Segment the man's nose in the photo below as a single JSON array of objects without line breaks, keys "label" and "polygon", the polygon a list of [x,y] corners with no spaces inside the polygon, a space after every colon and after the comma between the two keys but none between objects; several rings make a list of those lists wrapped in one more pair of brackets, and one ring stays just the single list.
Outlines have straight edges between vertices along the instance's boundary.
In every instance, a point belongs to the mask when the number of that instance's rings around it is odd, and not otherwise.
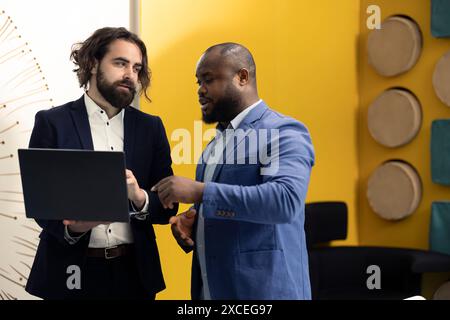
[{"label": "man's nose", "polygon": [[135,70],[132,66],[129,67],[125,68],[125,71],[123,77],[125,79],[131,79],[136,80],[138,77],[137,71],[136,73]]},{"label": "man's nose", "polygon": [[206,89],[203,85],[199,85],[198,90],[198,95],[200,96],[204,96],[202,95],[206,94],[207,90]]}]

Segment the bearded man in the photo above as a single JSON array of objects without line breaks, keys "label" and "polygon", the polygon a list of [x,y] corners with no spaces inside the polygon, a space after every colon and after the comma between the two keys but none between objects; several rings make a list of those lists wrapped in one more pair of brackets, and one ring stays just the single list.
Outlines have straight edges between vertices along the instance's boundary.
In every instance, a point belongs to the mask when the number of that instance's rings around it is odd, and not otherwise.
[{"label": "bearded man", "polygon": [[[80,85],[86,93],[79,99],[51,109],[38,112],[29,144],[29,148],[78,149],[108,151],[121,151],[125,152],[127,188],[131,214],[129,223],[111,223],[103,221],[37,220],[42,229],[39,246],[26,288],[27,292],[45,299],[154,299],[156,293],[165,288],[154,231],[152,224],[167,224],[171,216],[176,215],[177,207],[164,208],[156,194],[149,191],[154,184],[164,178],[172,175],[170,150],[164,127],[160,118],[146,114],[130,106],[137,91],[149,99],[147,93],[151,77],[145,44],[134,34],[123,28],[103,28],[96,31],[85,41],[74,46],[71,55]],[[68,285],[72,270],[78,270],[81,285],[73,287]]]}]

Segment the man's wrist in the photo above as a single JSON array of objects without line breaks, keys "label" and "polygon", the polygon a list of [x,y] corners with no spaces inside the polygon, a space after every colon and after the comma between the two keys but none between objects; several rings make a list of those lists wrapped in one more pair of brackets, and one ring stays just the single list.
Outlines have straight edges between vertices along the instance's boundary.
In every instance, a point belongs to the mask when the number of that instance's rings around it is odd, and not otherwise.
[{"label": "man's wrist", "polygon": [[201,203],[203,199],[203,195],[205,186],[205,183],[199,182],[197,182],[196,198],[194,202],[197,203]]},{"label": "man's wrist", "polygon": [[143,197],[143,201],[141,204],[140,201],[130,199],[130,202],[132,207],[135,212],[146,213],[148,212],[149,202],[149,197],[147,191],[143,189],[139,189],[142,191]]},{"label": "man's wrist", "polygon": [[74,237],[80,237],[86,232],[80,232],[72,230],[71,226],[67,226],[67,231],[69,235],[69,236]]},{"label": "man's wrist", "polygon": [[139,191],[140,197],[139,195],[137,199],[132,200],[134,207],[138,210],[136,211],[141,211],[145,205],[146,201],[146,197],[145,192],[141,189],[139,189]]}]

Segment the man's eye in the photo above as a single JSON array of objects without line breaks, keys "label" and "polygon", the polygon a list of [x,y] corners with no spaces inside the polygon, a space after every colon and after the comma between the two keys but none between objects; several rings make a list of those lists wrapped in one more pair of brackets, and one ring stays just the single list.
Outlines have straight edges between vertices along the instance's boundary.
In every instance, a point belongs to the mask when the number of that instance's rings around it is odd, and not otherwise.
[{"label": "man's eye", "polygon": [[201,86],[203,82],[203,84],[208,84],[212,83],[214,79],[210,78],[206,78],[208,79],[200,80],[199,80],[196,82],[198,86]]}]

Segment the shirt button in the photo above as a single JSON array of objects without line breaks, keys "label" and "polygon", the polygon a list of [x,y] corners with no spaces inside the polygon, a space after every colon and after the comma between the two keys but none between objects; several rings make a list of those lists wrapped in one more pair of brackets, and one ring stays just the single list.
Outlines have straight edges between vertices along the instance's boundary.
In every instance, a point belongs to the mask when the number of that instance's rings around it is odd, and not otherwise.
[{"label": "shirt button", "polygon": [[111,233],[111,229],[109,229],[108,232]]},{"label": "shirt button", "polygon": [[114,149],[111,145],[111,150],[115,150]]},{"label": "shirt button", "polygon": [[99,112],[102,114],[105,112],[102,110]]},{"label": "shirt button", "polygon": [[109,126],[109,122],[107,122],[107,126]]}]

